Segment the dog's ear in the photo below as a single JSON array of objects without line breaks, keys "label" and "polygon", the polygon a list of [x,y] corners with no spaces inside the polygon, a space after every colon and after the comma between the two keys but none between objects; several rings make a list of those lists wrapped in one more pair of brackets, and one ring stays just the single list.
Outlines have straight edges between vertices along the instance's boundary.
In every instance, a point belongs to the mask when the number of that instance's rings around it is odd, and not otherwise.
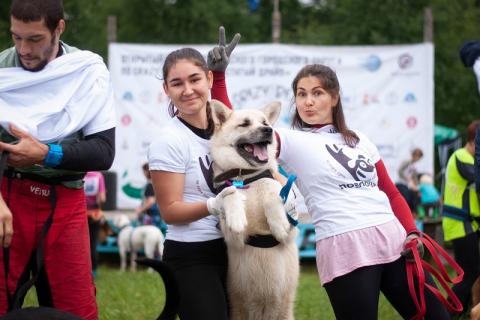
[{"label": "dog's ear", "polygon": [[262,110],[266,116],[270,124],[274,124],[278,118],[280,114],[281,108],[281,102],[279,101],[273,101],[264,107]]},{"label": "dog's ear", "polygon": [[209,104],[211,111],[212,118],[216,126],[217,125],[222,125],[231,115],[233,111],[226,106],[226,105],[219,101],[214,99],[212,99],[209,103]]}]

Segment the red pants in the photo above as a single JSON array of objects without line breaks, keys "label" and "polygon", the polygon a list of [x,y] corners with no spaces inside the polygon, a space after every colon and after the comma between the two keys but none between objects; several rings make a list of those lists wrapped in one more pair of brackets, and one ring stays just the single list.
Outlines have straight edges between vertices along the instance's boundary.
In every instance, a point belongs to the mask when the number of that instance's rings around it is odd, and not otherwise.
[{"label": "red pants", "polygon": [[[95,288],[91,271],[91,267],[88,226],[86,212],[86,203],[83,189],[71,189],[60,186],[56,186],[57,198],[56,207],[53,217],[53,222],[46,236],[44,248],[44,270],[36,284],[39,304],[50,306],[75,314],[89,320],[99,319],[95,296]],[[50,186],[29,180],[11,179],[10,193],[7,187],[9,179],[4,177],[2,184],[2,195],[13,215],[13,228],[14,232],[9,252],[8,290],[12,297],[15,292],[16,288],[21,286],[24,277],[30,275],[30,261],[38,245],[38,240],[43,226],[51,211],[50,194]],[[7,291],[5,287],[5,274],[3,258],[3,253],[0,249],[0,314],[4,314],[8,308]]]}]

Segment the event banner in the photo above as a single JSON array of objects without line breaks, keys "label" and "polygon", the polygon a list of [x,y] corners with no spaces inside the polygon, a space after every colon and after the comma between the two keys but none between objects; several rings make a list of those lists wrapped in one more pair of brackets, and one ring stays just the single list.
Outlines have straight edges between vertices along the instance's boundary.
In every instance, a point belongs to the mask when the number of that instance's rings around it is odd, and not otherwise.
[{"label": "event banner", "polygon": [[[418,164],[418,171],[433,173],[433,134],[434,120],[433,45],[429,43],[421,44],[385,46],[309,46],[274,44],[240,44],[234,50],[226,74],[229,97],[235,109],[259,108],[274,100],[282,101],[282,113],[276,126],[289,127],[294,106],[291,84],[297,72],[306,64],[326,64],[337,72],[341,88],[341,98],[348,126],[367,135],[376,145],[392,179],[396,182],[399,164],[410,157],[411,150],[418,147],[424,151],[424,157]],[[118,208],[132,208],[138,205],[145,179],[141,169],[143,163],[147,162],[147,151],[150,143],[170,118],[167,111],[169,100],[163,90],[162,70],[163,62],[168,53],[183,46],[179,45],[153,45],[119,44],[114,43],[109,46],[109,66],[113,81],[118,122],[117,129],[117,150],[113,169],[118,176],[117,204]],[[191,45],[205,55],[213,45]]]}]

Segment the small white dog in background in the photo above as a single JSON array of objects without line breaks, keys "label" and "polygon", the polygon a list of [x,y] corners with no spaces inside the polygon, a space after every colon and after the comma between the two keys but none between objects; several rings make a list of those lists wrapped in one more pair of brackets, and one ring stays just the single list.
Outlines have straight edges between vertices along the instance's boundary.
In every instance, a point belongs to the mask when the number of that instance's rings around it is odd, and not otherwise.
[{"label": "small white dog in background", "polygon": [[[145,256],[151,259],[154,259],[157,252],[161,259],[163,252],[163,246],[164,238],[162,233],[158,227],[151,225],[132,226],[129,219],[126,215],[123,214],[113,217],[113,225],[118,228],[121,229],[118,235],[117,242],[121,261],[121,265],[120,267],[121,271],[125,271],[127,266],[127,253],[130,253],[130,271],[136,271],[136,264],[135,260],[140,249],[143,249]],[[147,271],[151,272],[153,271],[150,267]]]}]

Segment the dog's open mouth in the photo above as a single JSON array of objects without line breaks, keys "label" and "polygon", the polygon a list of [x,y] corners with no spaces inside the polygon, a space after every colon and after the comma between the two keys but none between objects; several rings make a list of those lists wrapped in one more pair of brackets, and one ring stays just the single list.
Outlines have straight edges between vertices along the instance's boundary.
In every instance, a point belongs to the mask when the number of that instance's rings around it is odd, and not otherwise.
[{"label": "dog's open mouth", "polygon": [[237,148],[239,152],[247,161],[252,160],[262,164],[268,162],[268,146],[271,142],[272,139],[268,140],[252,143],[241,142],[237,144]]}]

